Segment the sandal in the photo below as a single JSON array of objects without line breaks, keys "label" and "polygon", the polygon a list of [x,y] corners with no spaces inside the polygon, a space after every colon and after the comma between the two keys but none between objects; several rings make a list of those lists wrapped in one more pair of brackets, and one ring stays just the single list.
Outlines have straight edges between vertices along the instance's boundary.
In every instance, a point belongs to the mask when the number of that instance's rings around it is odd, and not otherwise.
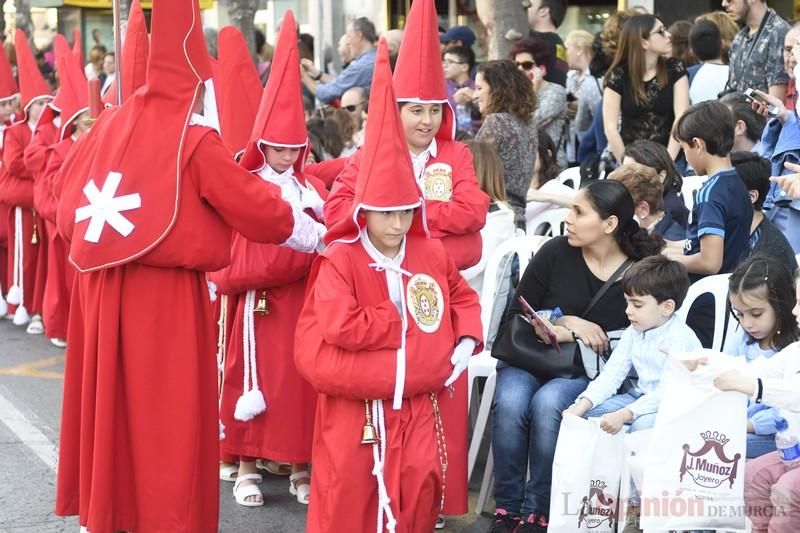
[{"label": "sandal", "polygon": [[310,482],[300,484],[296,484],[296,480],[307,479],[311,480],[308,471],[301,471],[291,474],[289,477],[290,482],[289,489],[289,493],[296,497],[297,501],[302,504],[308,505],[310,492]]},{"label": "sandal", "polygon": [[40,315],[34,315],[26,329],[26,333],[32,335],[40,335],[44,333],[44,328],[41,317]]},{"label": "sandal", "polygon": [[[246,507],[256,507],[264,505],[263,495],[258,485],[262,479],[260,474],[239,474],[234,482],[233,493],[236,503]],[[260,500],[254,501],[248,501],[247,498],[254,496],[260,497]],[[245,481],[254,481],[254,483],[244,484]]]},{"label": "sandal", "polygon": [[238,473],[239,468],[238,464],[232,463],[225,463],[221,462],[219,472],[221,481],[235,482]]},{"label": "sandal", "polygon": [[273,475],[280,476],[289,476],[291,473],[291,465],[292,464],[263,459],[259,459],[257,462],[257,468],[263,470],[264,470]]},{"label": "sandal", "polygon": [[59,348],[66,348],[67,344],[65,339],[55,338],[51,338],[50,340],[51,344]]}]

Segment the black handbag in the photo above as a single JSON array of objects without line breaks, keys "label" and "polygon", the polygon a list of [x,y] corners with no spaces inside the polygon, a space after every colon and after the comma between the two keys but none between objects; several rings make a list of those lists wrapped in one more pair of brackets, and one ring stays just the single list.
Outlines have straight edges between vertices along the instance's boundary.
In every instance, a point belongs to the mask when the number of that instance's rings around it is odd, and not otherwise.
[{"label": "black handbag", "polygon": [[[560,343],[560,353],[554,346],[541,342],[527,318],[519,314],[513,314],[501,328],[492,349],[492,356],[510,365],[527,371],[541,379],[565,378],[572,379],[586,375],[580,348],[577,342]],[[626,260],[598,291],[580,316],[584,318],[611,286],[634,261]]]}]

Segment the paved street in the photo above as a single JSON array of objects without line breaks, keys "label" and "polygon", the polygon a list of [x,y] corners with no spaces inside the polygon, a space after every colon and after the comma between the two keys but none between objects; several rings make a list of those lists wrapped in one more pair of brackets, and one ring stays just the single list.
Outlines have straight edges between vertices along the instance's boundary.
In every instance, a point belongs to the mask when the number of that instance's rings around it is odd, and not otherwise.
[{"label": "paved street", "polygon": [[[64,359],[64,351],[54,347],[44,338],[26,335],[23,328],[13,326],[10,321],[0,319],[0,533],[45,533],[66,531],[78,533],[76,518],[63,519],[54,516],[55,477]],[[252,532],[256,533],[303,532],[305,523],[305,507],[297,503],[288,492],[288,479],[267,475],[262,486],[266,502],[263,508],[245,509],[235,504],[231,492],[232,484],[220,482],[221,506],[220,531],[224,533]],[[474,514],[449,519],[447,532],[481,533],[488,528],[489,521],[484,518],[477,521]],[[472,501],[477,496],[473,490]]]}]

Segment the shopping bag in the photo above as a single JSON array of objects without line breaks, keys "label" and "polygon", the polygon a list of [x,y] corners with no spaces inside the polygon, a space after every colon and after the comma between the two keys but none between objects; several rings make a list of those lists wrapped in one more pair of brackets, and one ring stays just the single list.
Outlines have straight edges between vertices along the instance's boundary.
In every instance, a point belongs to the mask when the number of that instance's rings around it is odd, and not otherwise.
[{"label": "shopping bag", "polygon": [[624,430],[612,436],[599,428],[599,419],[586,420],[570,414],[565,414],[560,428],[553,465],[548,533],[571,533],[582,532],[615,533],[618,513],[618,495],[623,462]]},{"label": "shopping bag", "polygon": [[641,498],[641,526],[643,530],[745,529],[743,489],[746,443],[746,423],[747,397],[741,393],[719,391],[713,384],[713,378],[736,364],[730,359],[720,354],[712,357],[710,364],[690,373],[680,361],[672,357],[667,361],[662,379],[663,393],[653,432],[644,456],[644,476]]}]

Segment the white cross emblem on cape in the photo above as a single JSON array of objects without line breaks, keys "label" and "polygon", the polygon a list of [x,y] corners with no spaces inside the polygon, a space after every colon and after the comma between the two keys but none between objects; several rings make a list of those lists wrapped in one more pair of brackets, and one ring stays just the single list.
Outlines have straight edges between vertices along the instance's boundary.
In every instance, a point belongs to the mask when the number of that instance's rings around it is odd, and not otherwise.
[{"label": "white cross emblem on cape", "polygon": [[122,175],[117,172],[109,172],[102,189],[98,189],[93,179],[91,178],[82,191],[89,200],[89,205],[78,208],[75,212],[75,223],[90,219],[84,238],[87,242],[98,243],[105,224],[110,226],[125,238],[134,230],[135,226],[119,213],[141,207],[141,198],[138,193],[115,197]]}]

